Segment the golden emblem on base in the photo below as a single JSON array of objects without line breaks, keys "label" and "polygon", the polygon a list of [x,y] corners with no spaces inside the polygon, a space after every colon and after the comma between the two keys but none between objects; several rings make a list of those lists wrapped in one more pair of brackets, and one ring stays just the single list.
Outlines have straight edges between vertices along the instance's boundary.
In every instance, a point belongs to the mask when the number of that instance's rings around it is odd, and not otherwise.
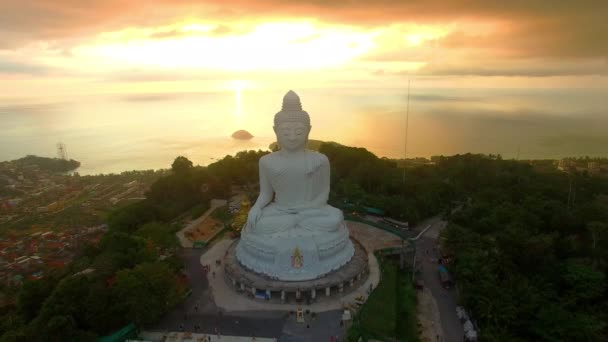
[{"label": "golden emblem on base", "polygon": [[298,247],[297,246],[294,250],[293,254],[291,257],[291,263],[293,268],[301,268],[303,265],[303,256],[302,256]]}]

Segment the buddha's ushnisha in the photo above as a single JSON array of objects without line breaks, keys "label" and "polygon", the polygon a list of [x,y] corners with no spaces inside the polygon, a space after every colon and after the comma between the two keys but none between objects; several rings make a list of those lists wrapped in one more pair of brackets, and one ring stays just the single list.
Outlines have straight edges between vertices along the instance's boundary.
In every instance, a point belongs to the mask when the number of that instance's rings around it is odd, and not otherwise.
[{"label": "buddha's ushnisha", "polygon": [[[241,263],[255,271],[279,278],[291,277],[284,272],[291,271],[292,278],[313,278],[341,266],[349,260],[354,251],[350,242],[341,211],[327,204],[330,186],[330,166],[327,157],[323,154],[305,149],[311,127],[309,114],[303,110],[299,97],[295,92],[290,91],[284,96],[282,109],[274,116],[274,130],[280,150],[262,157],[259,162],[260,194],[249,212],[247,223],[237,250],[237,256]],[[297,270],[290,270],[280,266],[282,261],[275,259],[290,251],[280,251],[291,245],[295,246],[302,254],[303,266]],[[324,257],[329,264],[322,265]]]}]

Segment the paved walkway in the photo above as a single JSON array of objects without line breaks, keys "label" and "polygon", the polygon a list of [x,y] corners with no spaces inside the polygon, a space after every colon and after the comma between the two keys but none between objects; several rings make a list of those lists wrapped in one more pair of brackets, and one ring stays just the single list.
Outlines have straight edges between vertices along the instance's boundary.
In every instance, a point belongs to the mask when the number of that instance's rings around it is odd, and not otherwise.
[{"label": "paved walkway", "polygon": [[421,266],[421,277],[424,282],[425,289],[423,293],[419,293],[419,303],[424,304],[419,306],[420,313],[425,317],[423,324],[424,326],[426,322],[427,332],[423,335],[432,336],[429,341],[440,341],[457,342],[462,341],[464,331],[461,323],[456,315],[456,294],[454,289],[448,290],[442,287],[438,276],[437,263],[438,255],[436,250],[437,240],[440,231],[447,225],[447,221],[442,221],[437,217],[433,220],[429,221],[425,221],[425,224],[432,224],[431,228],[426,232],[422,236],[417,242],[417,261]]},{"label": "paved walkway", "polygon": [[192,291],[190,296],[162,318],[156,325],[146,328],[147,332],[177,332],[181,330],[189,332],[195,332],[195,326],[199,325],[199,333],[214,334],[219,333],[223,335],[236,336],[275,337],[281,336],[286,317],[284,312],[272,312],[268,311],[260,312],[241,312],[234,314],[224,312],[215,305],[207,279],[201,269],[200,258],[206,249],[182,249],[180,256],[184,263],[186,272]]},{"label": "paved walkway", "polygon": [[429,288],[426,287],[417,293],[417,317],[421,327],[420,339],[424,342],[436,341],[443,336],[443,330],[441,326],[441,319],[439,310],[437,304],[437,302],[433,296]]},{"label": "paved walkway", "polygon": [[260,342],[276,342],[278,339],[272,338],[256,337],[254,341],[251,336],[231,336],[210,334],[175,332],[142,332],[139,337],[146,340],[153,341],[163,341],[164,337],[166,342],[176,341],[174,342],[183,341],[197,341],[201,338],[207,337],[209,342],[249,342],[253,341]]},{"label": "paved walkway", "polygon": [[368,279],[356,289],[342,296],[333,296],[326,300],[323,293],[320,293],[318,301],[309,305],[286,303],[285,304],[278,302],[274,303],[261,299],[252,299],[242,294],[238,294],[231,286],[227,284],[224,278],[224,267],[215,265],[215,260],[222,258],[228,248],[234,240],[227,239],[217,242],[208,252],[201,256],[201,264],[209,264],[212,268],[212,272],[208,272],[207,279],[210,285],[212,295],[216,306],[228,312],[257,310],[262,311],[274,311],[279,310],[288,311],[303,308],[316,312],[321,312],[333,310],[338,310],[350,305],[354,305],[356,297],[362,296],[367,297],[367,291],[371,285],[376,286],[379,281],[379,268],[378,263],[373,253],[368,253],[369,270],[370,270]]},{"label": "paved walkway", "polygon": [[210,208],[202,215],[189,223],[188,225],[176,233],[178,239],[182,248],[193,248],[193,242],[185,237],[185,233],[199,226],[199,224],[203,221],[217,208],[226,205],[227,201],[218,199],[212,199]]},{"label": "paved walkway", "polygon": [[[214,334],[218,332],[223,335],[221,341],[226,341],[225,335],[235,339],[230,341],[246,341],[255,336],[257,342],[262,337],[277,338],[281,341],[330,341],[330,336],[344,337],[344,327],[340,326],[343,304],[352,303],[361,292],[365,295],[370,283],[377,286],[379,277],[378,264],[373,254],[369,253],[370,267],[370,278],[358,289],[341,297],[337,297],[333,304],[317,303],[304,307],[317,315],[305,315],[305,324],[295,322],[295,315],[289,314],[289,310],[295,310],[296,304],[279,304],[275,306],[265,301],[256,301],[235,293],[224,281],[222,267],[215,267],[215,260],[223,256],[222,251],[230,244],[231,240],[220,240],[203,249],[184,248],[180,253],[186,267],[186,273],[193,291],[189,298],[179,305],[146,332],[148,340],[159,341],[164,332],[179,332],[181,327],[188,332],[195,332],[195,325],[199,326],[199,333]],[[388,232],[361,223],[347,221],[351,235],[358,239],[368,251],[384,248],[401,246],[401,240]],[[207,276],[203,273],[201,264],[210,264],[216,273],[215,279],[211,272]],[[244,340],[239,338],[234,336],[245,336]]]}]

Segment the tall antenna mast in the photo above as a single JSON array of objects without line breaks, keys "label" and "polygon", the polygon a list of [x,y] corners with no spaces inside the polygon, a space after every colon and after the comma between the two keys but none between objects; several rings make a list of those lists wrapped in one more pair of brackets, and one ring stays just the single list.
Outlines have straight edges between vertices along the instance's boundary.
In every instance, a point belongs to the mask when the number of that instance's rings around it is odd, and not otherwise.
[{"label": "tall antenna mast", "polygon": [[59,159],[66,160],[68,159],[67,155],[67,151],[65,146],[66,145],[60,142],[58,143],[57,144],[57,154]]},{"label": "tall antenna mast", "polygon": [[404,154],[403,175],[403,183],[405,183],[405,168],[406,164],[407,148],[408,128],[409,124],[409,110],[410,90],[410,79],[408,79],[408,91],[407,95],[406,116],[405,132],[404,141]]}]

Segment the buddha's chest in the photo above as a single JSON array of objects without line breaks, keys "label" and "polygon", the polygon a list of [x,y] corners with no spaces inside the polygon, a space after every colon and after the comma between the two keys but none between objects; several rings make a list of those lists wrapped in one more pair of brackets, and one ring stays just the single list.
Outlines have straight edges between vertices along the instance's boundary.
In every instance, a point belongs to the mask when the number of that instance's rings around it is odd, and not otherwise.
[{"label": "buddha's chest", "polygon": [[305,181],[311,177],[310,172],[307,171],[307,163],[306,159],[302,158],[303,159],[283,160],[271,166],[269,172],[270,176],[270,180],[272,183],[279,182],[277,183],[292,182],[300,182]]},{"label": "buddha's chest", "polygon": [[275,200],[284,205],[296,205],[301,204],[310,199],[313,186],[311,174],[307,172],[306,160],[292,160],[288,163],[285,163],[281,165],[277,164],[270,170],[270,182],[276,195]]}]

